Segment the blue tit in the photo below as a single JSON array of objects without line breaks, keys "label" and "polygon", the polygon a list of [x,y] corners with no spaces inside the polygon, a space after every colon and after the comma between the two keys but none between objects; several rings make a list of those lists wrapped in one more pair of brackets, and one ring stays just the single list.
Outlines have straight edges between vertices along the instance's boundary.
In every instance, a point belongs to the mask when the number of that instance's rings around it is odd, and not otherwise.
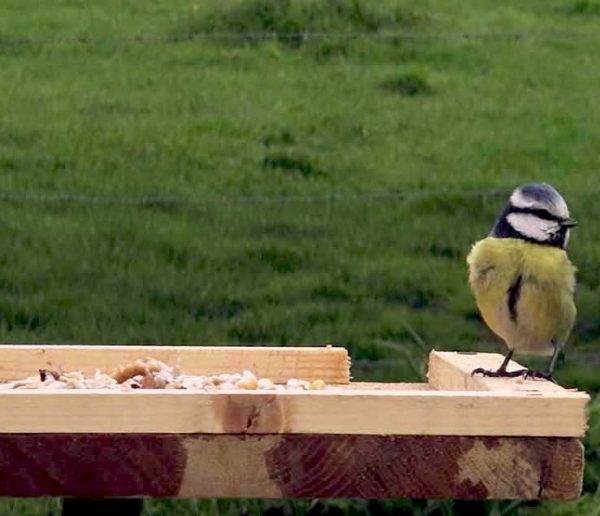
[{"label": "blue tit", "polygon": [[[552,380],[552,374],[558,356],[572,329],[577,314],[574,301],[575,283],[575,269],[566,253],[570,231],[577,223],[570,217],[568,207],[562,196],[550,185],[543,183],[533,183],[520,186],[513,191],[506,205],[498,217],[488,237],[475,243],[467,258],[469,269],[469,282],[482,318],[492,331],[505,341],[509,351],[500,367],[495,371],[478,368],[472,372],[495,377],[539,377]],[[546,371],[536,371],[525,369],[507,372],[507,366],[514,352],[552,357]]]}]

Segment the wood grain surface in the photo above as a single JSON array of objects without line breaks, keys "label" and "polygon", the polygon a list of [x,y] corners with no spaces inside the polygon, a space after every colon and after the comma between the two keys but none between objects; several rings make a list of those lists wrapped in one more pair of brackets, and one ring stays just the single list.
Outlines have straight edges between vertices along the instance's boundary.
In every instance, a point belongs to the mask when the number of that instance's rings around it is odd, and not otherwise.
[{"label": "wood grain surface", "polygon": [[149,496],[153,497],[304,498],[447,498],[470,499],[572,499],[580,495],[583,469],[582,443],[572,438],[423,436],[293,435],[242,436],[224,435],[30,435],[0,435],[0,496],[30,497],[35,496],[56,496],[86,498]]},{"label": "wood grain surface", "polygon": [[195,392],[191,390],[136,390],[127,392],[104,390],[63,390],[59,391],[25,390],[3,391],[0,395],[0,413],[7,415],[0,419],[0,433],[191,433],[260,434],[285,433],[316,434],[338,434],[542,436],[579,437],[584,435],[587,424],[585,410],[587,398],[574,393],[551,393],[541,396],[536,393],[484,391],[480,392],[409,389],[340,388],[315,391],[235,391]]}]

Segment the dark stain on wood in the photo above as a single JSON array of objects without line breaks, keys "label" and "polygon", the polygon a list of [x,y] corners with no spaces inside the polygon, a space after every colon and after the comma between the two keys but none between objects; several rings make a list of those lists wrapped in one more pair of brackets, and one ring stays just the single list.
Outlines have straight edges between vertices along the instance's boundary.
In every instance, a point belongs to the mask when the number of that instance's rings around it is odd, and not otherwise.
[{"label": "dark stain on wood", "polygon": [[371,498],[401,497],[424,498],[442,498],[455,496],[458,488],[464,498],[485,498],[488,494],[482,485],[457,484],[460,456],[473,445],[473,440],[444,436],[428,437],[415,436],[405,437],[371,436],[305,436],[285,435],[278,445],[267,454],[266,462],[272,478],[280,487],[284,496],[297,497],[348,497]]},{"label": "dark stain on wood", "polygon": [[109,496],[116,497],[126,497],[142,495],[158,497],[177,496],[186,464],[186,453],[179,436],[114,434],[70,435],[57,434],[23,435],[0,435],[0,496],[24,497],[31,496],[58,496],[88,498]]},{"label": "dark stain on wood", "polygon": [[[279,435],[233,435],[216,434],[176,435],[94,434],[90,435],[36,434],[0,434],[0,497],[55,496],[83,498],[122,497],[177,497],[184,478],[212,478],[205,470],[215,458],[215,445],[223,448],[216,459],[230,466],[232,483],[237,477],[242,485],[252,473],[236,467],[248,462],[248,457],[240,456],[239,449],[228,446],[232,437],[248,443],[249,454],[260,447],[262,455],[250,461],[260,467],[264,464],[268,477],[283,497],[310,498],[451,498],[459,499],[516,498],[564,500],[580,496],[583,470],[583,447],[577,439],[572,438],[328,435],[283,434]],[[229,424],[235,428],[246,425],[251,414],[251,424],[283,425],[280,412],[266,404],[246,404],[241,407],[228,407],[226,414],[239,409],[238,415]],[[193,461],[199,471],[186,471],[190,466],[185,445],[188,440],[195,440]],[[190,496],[205,496],[201,480]],[[252,444],[265,439],[268,444],[253,448]],[[253,497],[262,495],[251,482]],[[271,414],[265,424],[259,421],[264,414]],[[266,492],[273,493],[273,485],[266,485]],[[244,496],[243,490],[236,489],[237,496]]]},{"label": "dark stain on wood", "polygon": [[[270,476],[279,487],[284,497],[379,498],[446,498],[469,499],[504,498],[540,498],[565,499],[579,496],[583,468],[581,444],[575,439],[555,438],[428,436],[309,436],[287,435],[267,453],[266,462]],[[518,459],[525,461],[524,466],[515,471],[512,453],[515,449],[524,453]]]},{"label": "dark stain on wood", "polygon": [[284,431],[284,417],[282,408],[277,396],[268,394],[258,395],[245,395],[237,394],[233,396],[225,396],[217,400],[214,407],[215,420],[220,422],[223,433],[240,434],[257,434],[279,433]]},{"label": "dark stain on wood", "polygon": [[486,437],[484,438],[480,438],[485,447],[489,450],[496,449],[500,447],[502,442],[502,438],[500,437]]},{"label": "dark stain on wood", "polygon": [[537,456],[540,463],[541,475],[540,473],[539,495],[540,499],[557,500],[563,500],[575,498],[580,495],[584,465],[584,449],[582,444],[578,439],[560,438],[548,438],[546,443],[537,442]]}]

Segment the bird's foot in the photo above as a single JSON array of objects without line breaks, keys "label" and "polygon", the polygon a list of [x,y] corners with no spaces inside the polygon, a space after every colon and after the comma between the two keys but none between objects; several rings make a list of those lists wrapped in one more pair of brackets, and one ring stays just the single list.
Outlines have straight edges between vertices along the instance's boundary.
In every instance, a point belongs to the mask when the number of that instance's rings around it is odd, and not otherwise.
[{"label": "bird's foot", "polygon": [[538,378],[545,379],[556,384],[551,372],[547,371],[541,371],[529,369],[522,369],[510,371],[499,369],[495,371],[481,368],[476,368],[471,373],[472,376],[478,374],[480,374],[486,377],[502,377],[513,378],[522,376],[526,379],[534,379]]},{"label": "bird's foot", "polygon": [[513,371],[508,371],[504,369],[499,369],[495,371],[483,369],[484,368],[475,368],[471,373],[472,376],[476,374],[481,374],[486,377],[504,377],[513,378],[526,375],[531,370],[525,369],[521,369]]},{"label": "bird's foot", "polygon": [[529,369],[527,369],[524,376],[525,379],[532,378],[532,379],[539,378],[545,379],[551,382],[556,383],[551,372],[547,371],[540,371]]}]

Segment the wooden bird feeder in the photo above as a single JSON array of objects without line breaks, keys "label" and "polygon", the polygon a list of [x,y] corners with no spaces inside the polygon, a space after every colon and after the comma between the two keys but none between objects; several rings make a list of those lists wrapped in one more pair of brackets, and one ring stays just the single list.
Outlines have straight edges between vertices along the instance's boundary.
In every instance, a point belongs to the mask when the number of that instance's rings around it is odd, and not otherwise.
[{"label": "wooden bird feeder", "polygon": [[[97,369],[105,371],[148,355],[170,364],[178,360],[186,373],[207,375],[246,369],[279,383],[291,378],[323,379],[330,388],[312,391],[281,391],[103,390],[0,390],[0,496],[101,498],[105,497],[346,498],[572,499],[580,496],[584,463],[581,440],[586,430],[587,394],[564,388],[544,380],[498,379],[469,375],[475,367],[497,368],[503,356],[483,353],[430,352],[427,383],[351,383],[347,350],[337,347],[318,348],[117,346],[0,346],[0,380],[7,381],[31,376],[40,368],[60,367],[92,374]],[[521,367],[512,361],[508,369]]]}]

